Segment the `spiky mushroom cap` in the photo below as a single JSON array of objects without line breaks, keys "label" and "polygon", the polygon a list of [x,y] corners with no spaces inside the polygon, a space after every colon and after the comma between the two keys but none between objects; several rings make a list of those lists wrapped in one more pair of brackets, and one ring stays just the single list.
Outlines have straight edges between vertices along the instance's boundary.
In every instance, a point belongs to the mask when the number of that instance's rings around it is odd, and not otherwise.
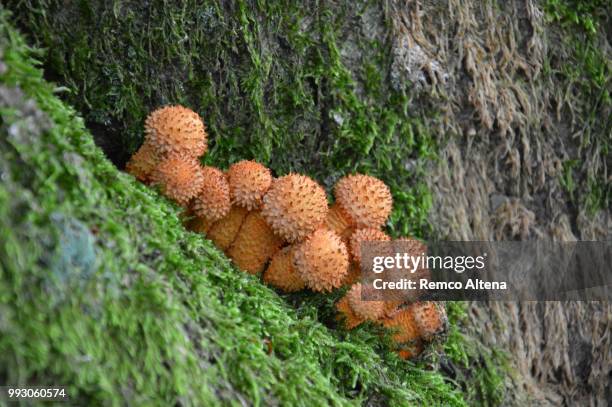
[{"label": "spiky mushroom cap", "polygon": [[367,242],[390,241],[390,237],[385,233],[378,229],[366,228],[362,228],[354,231],[351,236],[349,242],[349,249],[354,261],[358,264],[362,263],[361,262],[361,245],[363,242]]},{"label": "spiky mushroom cap", "polygon": [[233,204],[244,207],[250,210],[258,209],[261,205],[263,197],[270,187],[272,183],[272,176],[270,170],[261,164],[253,161],[244,160],[230,166],[227,172],[227,177],[229,182],[231,198]]},{"label": "spiky mushroom cap", "polygon": [[364,319],[360,317],[354,312],[349,303],[348,297],[345,294],[336,304],[336,308],[338,312],[337,319],[344,322],[346,329],[352,329],[356,327],[365,321]]},{"label": "spiky mushroom cap", "polygon": [[392,197],[389,189],[381,180],[367,175],[358,174],[345,176],[338,181],[334,188],[334,195],[338,204],[350,218],[352,224],[358,228],[380,228],[386,221],[392,209]]},{"label": "spiky mushroom cap", "polygon": [[357,316],[366,320],[375,321],[382,317],[384,314],[385,309],[383,301],[369,300],[364,300],[362,294],[367,289],[360,282],[351,287],[347,294],[348,301],[351,308]]},{"label": "spiky mushroom cap", "polygon": [[411,305],[411,308],[414,316],[414,320],[419,330],[421,337],[425,340],[429,341],[435,336],[445,331],[447,324],[447,318],[445,309],[443,304],[439,302],[427,301],[417,302]]},{"label": "spiky mushroom cap", "polygon": [[162,193],[182,206],[187,206],[190,200],[197,195],[203,186],[204,180],[200,164],[193,158],[180,155],[172,155],[159,162],[155,169],[151,172],[151,180],[152,184],[160,186]]},{"label": "spiky mushroom cap", "polygon": [[408,307],[397,311],[391,316],[382,320],[383,326],[392,330],[395,331],[392,336],[393,341],[399,344],[414,341],[419,339],[420,335],[419,329],[414,319],[412,310]]},{"label": "spiky mushroom cap", "polygon": [[345,245],[335,233],[325,228],[322,228],[317,230],[311,235],[295,249],[293,260],[296,269],[309,288],[315,291],[322,292],[329,292],[341,286],[348,272],[349,263],[347,250]]},{"label": "spiky mushroom cap", "polygon": [[145,122],[146,141],[154,147],[158,153],[164,155],[178,153],[194,158],[199,157],[205,153],[207,149],[207,135],[205,126],[202,120],[198,114],[192,110],[179,105],[174,106],[164,106],[150,113]]},{"label": "spiky mushroom cap", "polygon": [[307,176],[296,174],[289,174],[275,180],[263,199],[262,214],[275,233],[290,243],[301,241],[314,232],[326,219],[328,207],[325,191],[313,180]]},{"label": "spiky mushroom cap", "polygon": [[131,157],[126,166],[126,171],[142,182],[148,182],[151,173],[159,162],[159,156],[153,146],[149,143],[145,142],[141,146]]},{"label": "spiky mushroom cap", "polygon": [[214,223],[208,231],[207,234],[208,238],[220,249],[224,251],[227,250],[235,239],[248,213],[246,208],[236,206],[232,206],[227,216]]},{"label": "spiky mushroom cap", "polygon": [[288,246],[277,252],[272,258],[269,265],[263,276],[263,281],[268,284],[278,288],[285,292],[296,292],[305,288],[306,284],[293,265],[293,254],[294,246]]},{"label": "spiky mushroom cap", "polygon": [[229,212],[231,207],[229,185],[224,173],[217,168],[207,166],[202,168],[203,184],[201,189],[194,199],[192,206],[194,213],[199,217],[205,218],[211,222],[215,222],[226,216]]},{"label": "spiky mushroom cap", "polygon": [[251,274],[258,274],[263,270],[267,262],[278,250],[281,246],[282,242],[280,238],[276,236],[261,215],[260,211],[253,211],[247,215],[234,241],[227,252],[228,255],[240,269]]}]

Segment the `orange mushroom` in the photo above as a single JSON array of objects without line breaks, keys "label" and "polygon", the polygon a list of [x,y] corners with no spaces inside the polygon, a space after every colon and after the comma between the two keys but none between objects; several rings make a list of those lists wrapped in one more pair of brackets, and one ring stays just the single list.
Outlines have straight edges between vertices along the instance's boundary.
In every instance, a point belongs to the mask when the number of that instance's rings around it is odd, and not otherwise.
[{"label": "orange mushroom", "polygon": [[342,212],[347,218],[351,225],[358,228],[371,228],[378,229],[385,223],[392,209],[392,197],[389,189],[381,180],[367,175],[358,174],[345,176],[338,181],[334,188],[334,194],[337,205],[344,211]]},{"label": "orange mushroom", "polygon": [[207,166],[202,168],[203,184],[201,189],[194,199],[192,205],[193,212],[199,217],[204,218],[211,223],[213,223],[228,215],[231,208],[229,186],[226,178],[223,172],[217,168]]},{"label": "orange mushroom", "polygon": [[174,154],[178,153],[195,158],[202,156],[207,151],[207,135],[205,126],[202,120],[198,114],[190,109],[179,105],[174,106],[164,106],[150,113],[145,122],[146,142],[153,146],[157,152],[162,155]]},{"label": "orange mushroom", "polygon": [[269,265],[263,275],[263,281],[268,284],[280,289],[285,292],[294,292],[302,290],[307,286],[293,265],[293,254],[294,246],[287,246],[279,251],[272,257]]},{"label": "orange mushroom", "polygon": [[311,234],[324,223],[328,209],[326,194],[322,187],[309,177],[292,173],[275,180],[263,199],[262,214],[277,235],[291,243],[301,241]]},{"label": "orange mushroom", "polygon": [[315,291],[324,292],[329,292],[341,286],[344,279],[348,272],[349,263],[347,250],[345,245],[335,233],[325,228],[320,228],[310,235],[306,240],[296,247],[294,254],[294,265],[296,269],[309,288]]},{"label": "orange mushroom", "polygon": [[248,210],[244,208],[236,206],[232,206],[227,216],[214,223],[207,232],[207,236],[217,247],[223,251],[227,250],[235,239],[241,227],[244,220],[248,214]]},{"label": "orange mushroom", "polygon": [[186,207],[191,199],[194,198],[203,186],[204,180],[201,167],[195,159],[181,155],[174,154],[159,162],[151,174],[151,183],[154,185],[159,185],[163,194],[167,197],[175,201],[180,205]]},{"label": "orange mushroom", "polygon": [[269,169],[257,162],[244,160],[230,166],[227,172],[227,176],[229,183],[232,204],[244,207],[250,210],[259,209],[262,203],[262,198],[271,186],[273,178]]}]

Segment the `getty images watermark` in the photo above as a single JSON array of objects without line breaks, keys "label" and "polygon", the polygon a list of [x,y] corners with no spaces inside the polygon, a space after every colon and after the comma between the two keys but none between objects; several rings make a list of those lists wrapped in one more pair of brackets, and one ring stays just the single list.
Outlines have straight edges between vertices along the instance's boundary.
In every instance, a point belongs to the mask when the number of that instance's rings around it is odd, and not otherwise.
[{"label": "getty images watermark", "polygon": [[612,301],[612,242],[554,242],[540,241],[476,242],[431,242],[427,244],[410,241],[389,242],[362,242],[361,281],[372,290],[363,290],[365,300],[397,299],[410,300],[424,299],[447,300],[595,300]]}]

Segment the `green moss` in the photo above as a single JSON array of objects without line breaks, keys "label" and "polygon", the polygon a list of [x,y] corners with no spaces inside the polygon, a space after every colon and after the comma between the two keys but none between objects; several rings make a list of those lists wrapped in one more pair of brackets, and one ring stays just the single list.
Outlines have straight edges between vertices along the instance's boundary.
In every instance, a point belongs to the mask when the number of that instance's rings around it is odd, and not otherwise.
[{"label": "green moss", "polygon": [[[612,183],[609,172],[612,143],[612,98],[610,93],[612,89],[612,66],[608,51],[609,47],[608,41],[611,11],[610,2],[605,0],[546,0],[543,5],[550,24],[554,24],[560,30],[563,54],[558,60],[549,61],[545,72],[561,82],[571,115],[575,115],[571,136],[580,138],[579,149],[563,166],[562,183],[568,191],[571,200],[584,207],[591,213],[609,208],[612,204]],[[578,174],[586,174],[579,178],[575,184],[568,185],[568,181],[577,178]]]},{"label": "green moss", "polygon": [[[350,333],[327,328],[304,311],[297,311],[256,279],[232,268],[228,260],[201,236],[187,232],[181,225],[178,209],[126,174],[121,173],[104,157],[78,115],[54,94],[55,88],[43,80],[34,52],[7,22],[7,13],[0,8],[0,178],[0,381],[14,385],[66,385],[75,404],[188,405],[241,405],[244,400],[255,405],[430,405],[465,405],[460,391],[436,371],[428,370],[424,364],[406,363],[387,351],[374,329],[363,328]],[[174,35],[178,27],[163,25],[165,35]],[[119,5],[116,11],[129,21],[129,15]]]}]

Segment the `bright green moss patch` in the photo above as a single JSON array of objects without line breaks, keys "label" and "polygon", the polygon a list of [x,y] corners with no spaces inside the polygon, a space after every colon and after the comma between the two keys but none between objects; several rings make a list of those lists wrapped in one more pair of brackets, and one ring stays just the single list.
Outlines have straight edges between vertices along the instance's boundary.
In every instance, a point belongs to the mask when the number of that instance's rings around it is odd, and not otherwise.
[{"label": "bright green moss patch", "polygon": [[[386,350],[373,329],[360,329],[350,333],[329,329],[313,318],[299,312],[254,278],[232,268],[227,259],[202,237],[188,232],[180,224],[178,209],[116,168],[104,157],[78,115],[54,95],[54,88],[43,80],[34,53],[8,24],[6,12],[0,11],[0,224],[0,382],[15,385],[67,385],[75,404],[190,405],[242,404],[273,405],[465,405],[461,392],[434,369],[402,361]],[[168,36],[179,28],[162,26]]]}]

